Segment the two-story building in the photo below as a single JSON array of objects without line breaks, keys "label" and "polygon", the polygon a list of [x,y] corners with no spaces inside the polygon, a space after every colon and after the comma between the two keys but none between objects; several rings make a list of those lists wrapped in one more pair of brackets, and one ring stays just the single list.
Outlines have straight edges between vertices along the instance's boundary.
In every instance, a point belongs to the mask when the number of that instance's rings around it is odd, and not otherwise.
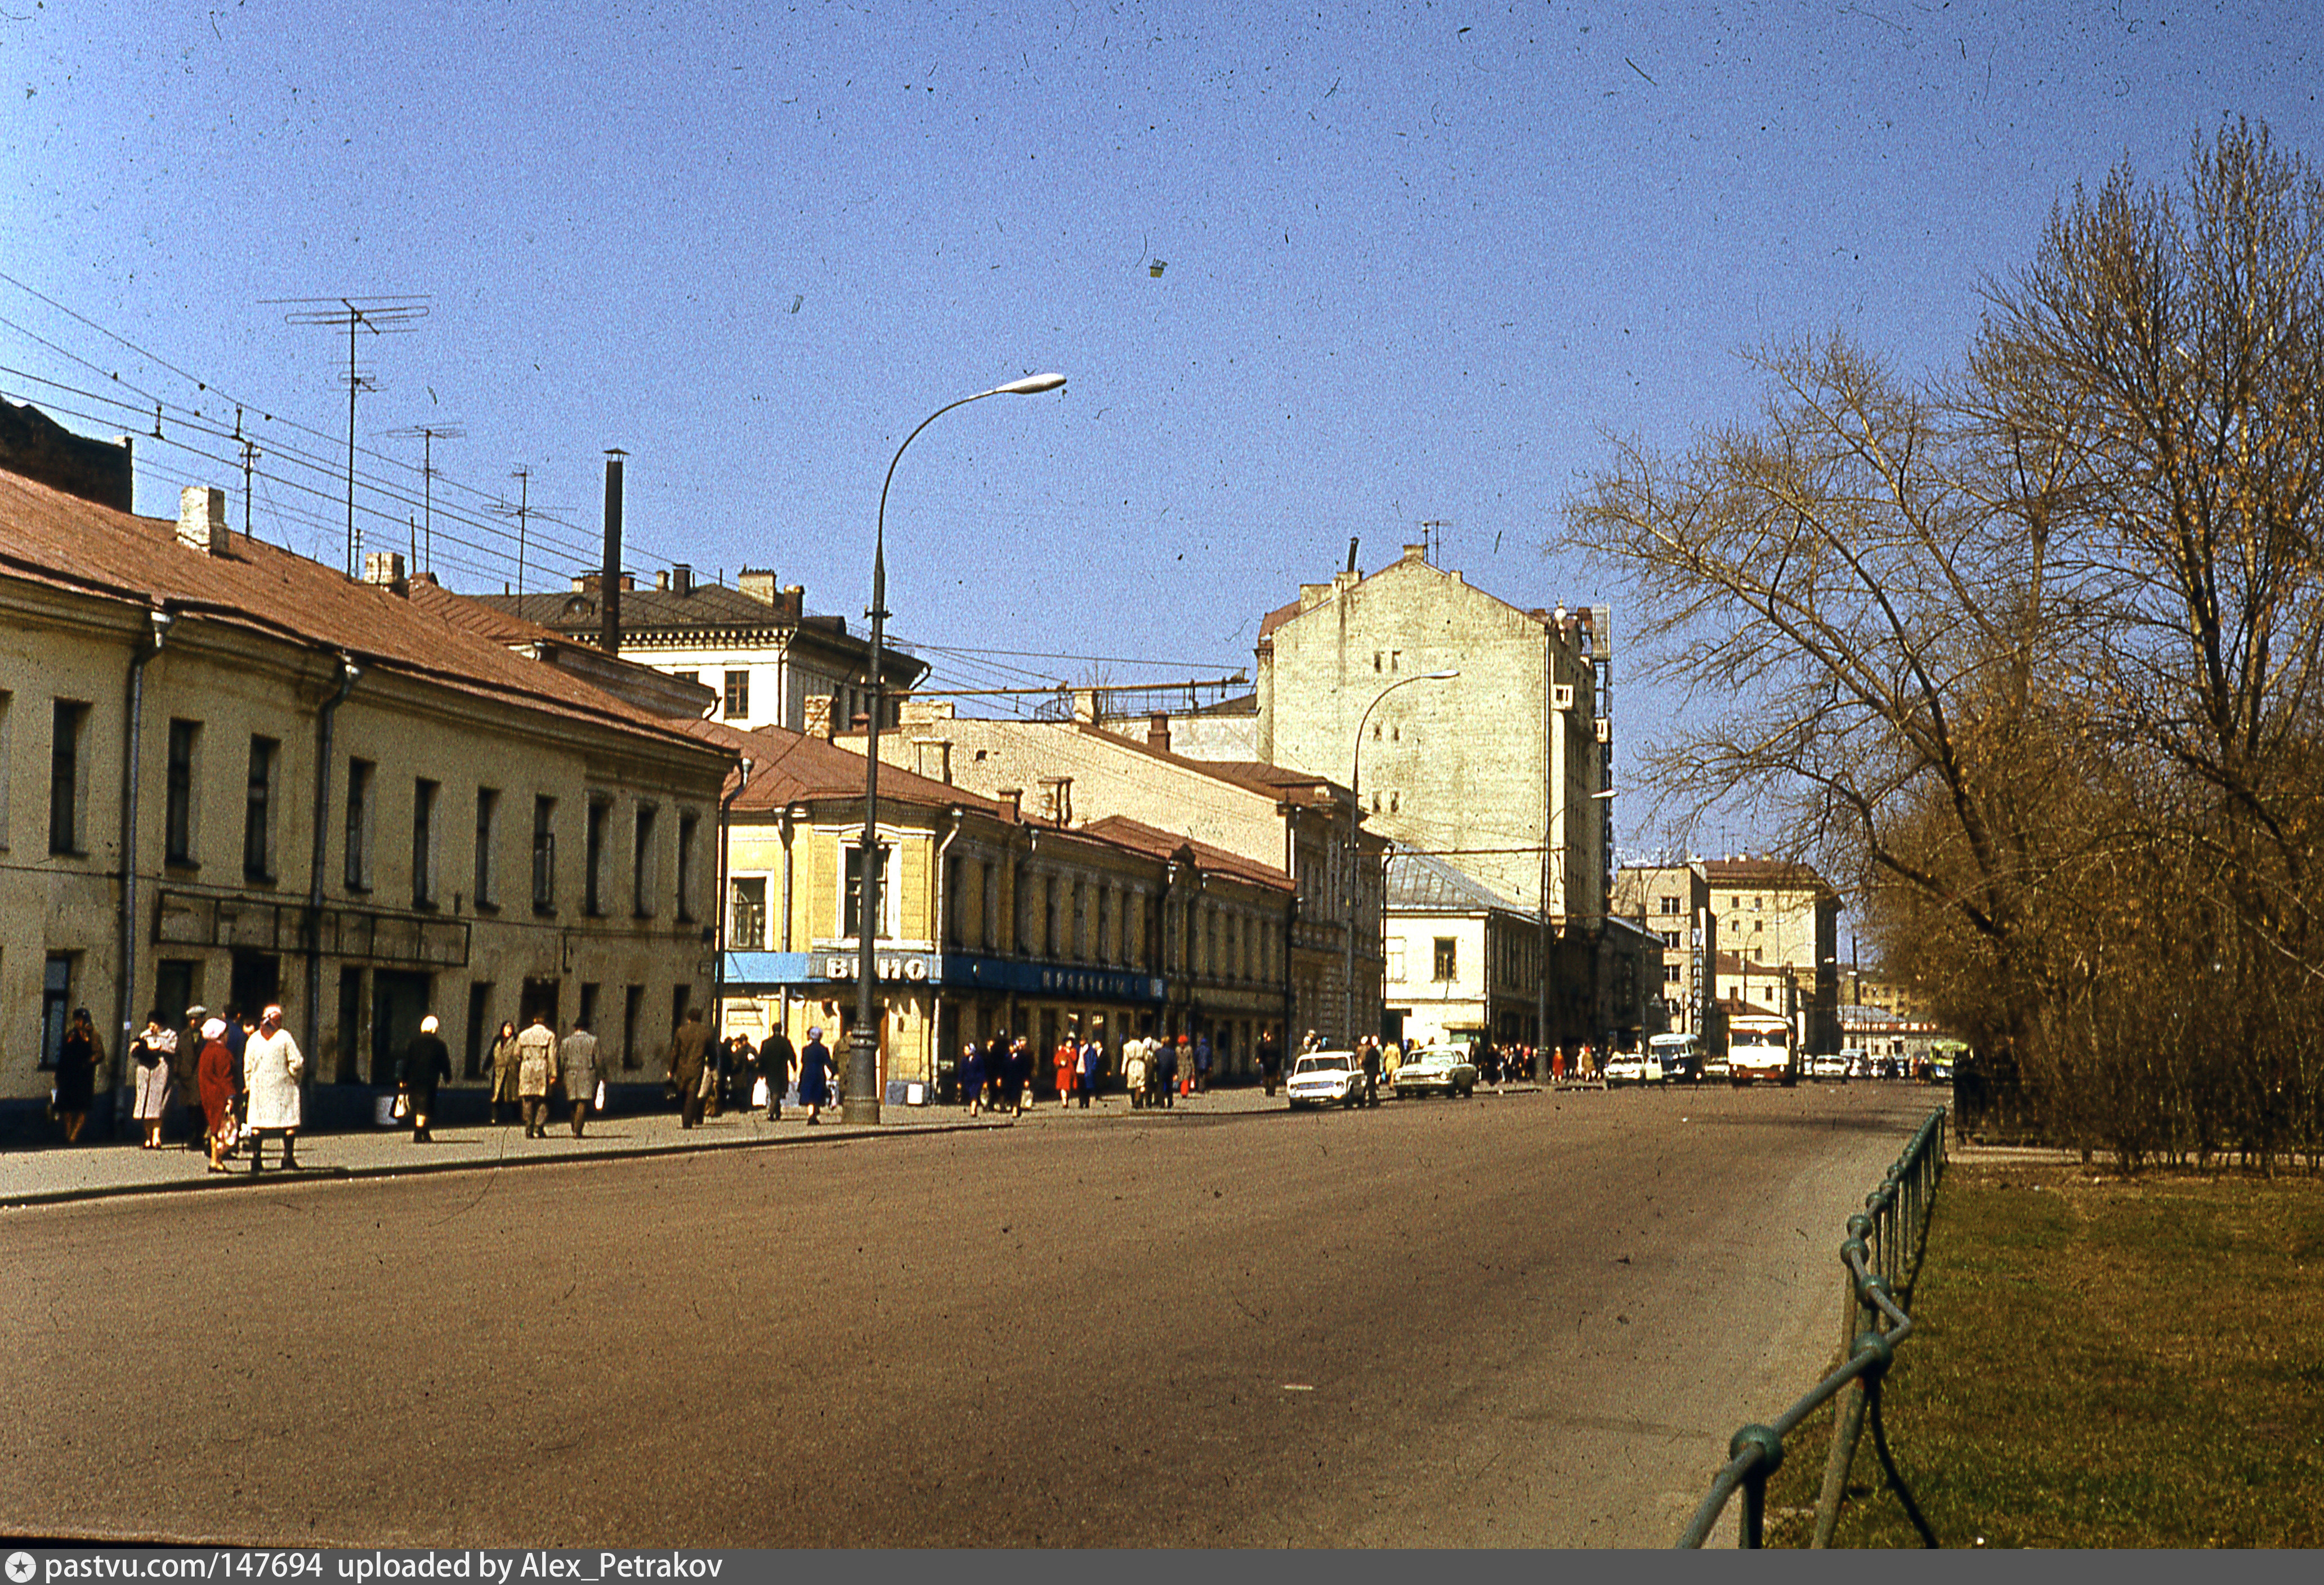
[{"label": "two-story building", "polygon": [[707,1004],[718,789],[732,757],[626,700],[417,607],[391,557],[367,583],[228,530],[222,490],[188,489],[178,521],[141,518],[17,474],[0,474],[0,1099],[36,1110],[70,1009],[88,1006],[104,1037],[116,1088],[127,1036],[152,1008],[178,1024],[189,1007],[280,1003],[308,1058],[312,1116],[363,1117],[423,1015],[436,1013],[463,1075],[475,1075],[493,1027],[535,1009],[595,1021],[619,1069],[650,1069],[687,1006]]},{"label": "two-story building", "polygon": [[[1016,788],[990,797],[898,768],[882,768],[876,873],[883,878],[873,932],[881,1018],[879,1066],[883,1101],[909,1104],[940,1093],[962,1046],[1005,1031],[1032,1038],[1045,1084],[1048,1053],[1065,1037],[1096,1037],[1112,1052],[1129,1035],[1201,1036],[1229,1058],[1252,1050],[1261,1028],[1280,1027],[1294,901],[1290,879],[1261,863],[1118,816],[1075,828],[1027,811]],[[800,1046],[816,1027],[840,1059],[856,1021],[862,864],[863,758],[825,740],[771,728],[741,735],[706,722],[691,730],[727,745],[750,763],[728,817],[724,1026],[757,1041],[779,1026]]]},{"label": "two-story building", "polygon": [[[1295,1042],[1310,1028],[1334,1044],[1379,1027],[1384,839],[1366,826],[1347,790],[1320,775],[1263,762],[1187,760],[1157,745],[1106,732],[1091,721],[1031,722],[962,718],[944,701],[917,701],[906,711],[901,727],[881,739],[882,762],[994,798],[1017,794],[1031,823],[1077,830],[1118,816],[1261,867],[1288,880],[1296,900],[1283,975],[1288,999],[1280,1017]],[[1232,1072],[1250,1072],[1250,1049],[1236,1048]],[[833,740],[861,752],[864,737],[857,732]]]}]

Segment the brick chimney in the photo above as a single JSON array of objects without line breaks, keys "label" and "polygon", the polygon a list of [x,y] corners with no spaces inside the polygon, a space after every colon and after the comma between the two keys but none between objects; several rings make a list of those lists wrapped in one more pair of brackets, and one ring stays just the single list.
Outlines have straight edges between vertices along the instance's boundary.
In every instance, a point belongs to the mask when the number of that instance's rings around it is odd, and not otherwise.
[{"label": "brick chimney", "polygon": [[739,593],[771,606],[778,603],[777,574],[771,569],[757,569],[745,567],[738,573],[737,586]]},{"label": "brick chimney", "polygon": [[680,596],[690,595],[694,589],[693,570],[690,564],[676,563],[670,569],[669,591]]},{"label": "brick chimney", "polygon": [[828,694],[810,694],[805,700],[803,730],[807,735],[830,741],[834,738],[833,719],[833,699]]},{"label": "brick chimney", "polygon": [[384,587],[400,595],[408,594],[404,557],[397,552],[366,552],[364,560],[363,583]]},{"label": "brick chimney", "polygon": [[996,796],[1001,806],[1001,818],[1012,824],[1018,824],[1022,822],[1022,789],[1015,787],[998,789]]},{"label": "brick chimney", "polygon": [[181,504],[176,539],[180,545],[211,557],[225,555],[230,539],[226,517],[226,492],[220,487],[188,486],[181,489]]},{"label": "brick chimney", "polygon": [[1146,744],[1150,748],[1164,752],[1171,751],[1170,717],[1167,712],[1157,711],[1150,714]]}]

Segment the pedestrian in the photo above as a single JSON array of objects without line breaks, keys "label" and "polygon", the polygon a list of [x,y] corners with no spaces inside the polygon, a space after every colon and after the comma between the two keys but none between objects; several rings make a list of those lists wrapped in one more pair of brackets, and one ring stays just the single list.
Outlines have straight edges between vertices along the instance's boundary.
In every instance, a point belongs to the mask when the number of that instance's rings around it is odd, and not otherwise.
[{"label": "pedestrian", "polygon": [[548,1098],[555,1074],[558,1044],[543,1010],[536,1009],[525,1029],[517,1037],[518,1065],[517,1087],[526,1138],[545,1138]]},{"label": "pedestrian", "polygon": [[128,1051],[134,1063],[135,1091],[134,1114],[145,1131],[140,1148],[153,1149],[160,1147],[165,1110],[171,1095],[171,1061],[177,1051],[176,1031],[163,1027],[160,1009],[152,1009],[143,1030],[133,1039]]},{"label": "pedestrian", "polygon": [[1179,1078],[1179,1049],[1177,1045],[1164,1037],[1154,1042],[1156,1047],[1154,1081],[1162,1105],[1167,1109],[1174,1109]]},{"label": "pedestrian", "polygon": [[757,1103],[752,1087],[757,1077],[758,1064],[755,1046],[744,1036],[737,1033],[724,1041],[723,1064],[733,1103],[738,1110],[754,1107]]},{"label": "pedestrian", "polygon": [[234,1108],[238,1090],[233,1054],[224,1038],[230,1026],[225,1018],[209,1018],[199,1029],[201,1043],[195,1065],[206,1122],[209,1172],[222,1174],[227,1170],[224,1162],[225,1152],[232,1148],[234,1137]]},{"label": "pedestrian", "polygon": [[402,1060],[400,1083],[411,1129],[411,1141],[414,1145],[431,1141],[430,1120],[435,1113],[438,1083],[451,1080],[452,1072],[448,1050],[438,1033],[439,1022],[434,1014],[424,1015],[418,1032],[408,1044]]},{"label": "pedestrian", "polygon": [[1144,1109],[1148,1105],[1149,1075],[1145,1041],[1133,1037],[1123,1044],[1123,1072],[1130,1105],[1133,1110]]},{"label": "pedestrian", "polygon": [[208,1009],[198,1004],[186,1009],[184,1026],[177,1031],[177,1055],[172,1063],[176,1104],[183,1112],[188,1125],[184,1148],[190,1150],[208,1150],[208,1132],[198,1079],[198,1061],[203,1041],[200,1031],[208,1016]]},{"label": "pedestrian", "polygon": [[1281,1047],[1272,1027],[1262,1029],[1258,1046],[1258,1061],[1267,1096],[1273,1097],[1281,1073],[1282,1064]]},{"label": "pedestrian", "polygon": [[1395,1093],[1394,1087],[1396,1076],[1401,1066],[1404,1054],[1404,1043],[1397,1038],[1387,1042],[1381,1055],[1384,1075],[1391,1095]]},{"label": "pedestrian", "polygon": [[783,1099],[791,1081],[792,1071],[797,1062],[797,1053],[783,1028],[779,1024],[761,1046],[760,1055],[763,1076],[768,1085],[768,1121],[779,1120]]},{"label": "pedestrian", "polygon": [[96,1074],[106,1059],[102,1044],[87,1008],[76,1009],[58,1050],[56,1064],[55,1105],[68,1144],[77,1143],[92,1105]]},{"label": "pedestrian", "polygon": [[982,1101],[984,1060],[980,1046],[973,1040],[964,1044],[959,1058],[956,1075],[960,1099],[972,1118],[979,1115]]},{"label": "pedestrian", "polygon": [[1194,1047],[1194,1092],[1198,1093],[1208,1092],[1212,1065],[1212,1046],[1207,1033],[1197,1037]]},{"label": "pedestrian", "polygon": [[1077,1064],[1077,1052],[1072,1033],[1069,1029],[1062,1037],[1053,1055],[1056,1092],[1061,1108],[1069,1105],[1075,1087],[1074,1075]]},{"label": "pedestrian", "polygon": [[602,1082],[599,1044],[586,1018],[576,1018],[558,1049],[558,1058],[564,1096],[570,1104],[570,1123],[573,1138],[583,1138],[586,1115],[595,1101]]},{"label": "pedestrian", "polygon": [[983,1048],[982,1067],[987,1092],[987,1104],[997,1112],[1002,1108],[1008,1064],[1008,1041],[1005,1030],[996,1030]]},{"label": "pedestrian", "polygon": [[1006,1100],[1012,1116],[1022,1117],[1033,1072],[1033,1055],[1028,1038],[1019,1034],[1011,1044],[1007,1057],[1006,1082]]},{"label": "pedestrian", "polygon": [[1368,1035],[1360,1042],[1359,1049],[1360,1064],[1364,1077],[1364,1105],[1375,1108],[1379,1105],[1379,1083],[1381,1067],[1381,1053],[1377,1039]]},{"label": "pedestrian", "polygon": [[1094,1031],[1081,1049],[1078,1060],[1079,1083],[1078,1094],[1080,1107],[1086,1110],[1097,1088],[1104,1060],[1103,1049]]},{"label": "pedestrian", "polygon": [[829,1051],[823,1042],[821,1027],[809,1028],[807,1043],[800,1054],[799,1100],[807,1111],[807,1123],[811,1127],[818,1122],[820,1110],[828,1103],[831,1059]]},{"label": "pedestrian", "polygon": [[270,1004],[263,1009],[256,1031],[245,1044],[247,1122],[254,1175],[263,1171],[263,1146],[267,1134],[281,1134],[283,1138],[282,1171],[298,1170],[294,1140],[302,1118],[300,1083],[306,1062],[294,1038],[281,1027],[282,1010],[279,1004]]},{"label": "pedestrian", "polygon": [[490,1094],[490,1120],[496,1125],[505,1126],[508,1118],[503,1107],[521,1110],[518,1084],[520,1056],[518,1050],[518,1031],[513,1022],[503,1020],[492,1047],[493,1080]]},{"label": "pedestrian", "polygon": [[226,1026],[224,1040],[234,1061],[236,1093],[242,1093],[246,1088],[244,1074],[244,1053],[248,1039],[254,1031],[254,1025],[249,1015],[237,1004],[229,1002],[226,1006],[224,1016]]},{"label": "pedestrian", "polygon": [[1315,1029],[1310,1028],[1304,1037],[1301,1050],[1302,1055],[1311,1054],[1322,1048],[1323,1044]]},{"label": "pedestrian", "polygon": [[672,1041],[669,1078],[678,1095],[681,1128],[690,1129],[701,1122],[707,1096],[706,1086],[715,1082],[710,1061],[711,1037],[698,1008],[689,1007]]}]

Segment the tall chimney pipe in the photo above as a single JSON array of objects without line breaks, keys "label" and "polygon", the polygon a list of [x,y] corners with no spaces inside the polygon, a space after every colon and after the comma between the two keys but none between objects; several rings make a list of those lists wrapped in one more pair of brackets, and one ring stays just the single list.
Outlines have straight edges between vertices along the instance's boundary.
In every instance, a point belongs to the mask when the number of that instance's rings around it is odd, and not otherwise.
[{"label": "tall chimney pipe", "polygon": [[599,594],[601,615],[601,648],[609,655],[618,654],[620,634],[621,550],[622,547],[623,493],[622,469],[625,452],[617,448],[607,449],[604,482],[604,561]]}]

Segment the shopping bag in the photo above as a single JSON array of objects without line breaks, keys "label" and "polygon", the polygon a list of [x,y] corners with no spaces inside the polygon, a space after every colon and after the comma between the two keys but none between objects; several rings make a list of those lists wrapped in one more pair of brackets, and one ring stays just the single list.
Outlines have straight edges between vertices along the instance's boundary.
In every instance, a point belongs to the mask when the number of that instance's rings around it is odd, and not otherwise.
[{"label": "shopping bag", "polygon": [[399,1090],[393,1101],[391,1114],[394,1120],[405,1120],[410,1114],[410,1103],[407,1091]]},{"label": "shopping bag", "polygon": [[602,1112],[606,1107],[606,1086],[602,1079],[596,1083],[593,1101],[594,1110]]},{"label": "shopping bag", "polygon": [[768,1106],[770,1098],[768,1082],[763,1075],[754,1081],[751,1103],[753,1109],[763,1109]]}]

